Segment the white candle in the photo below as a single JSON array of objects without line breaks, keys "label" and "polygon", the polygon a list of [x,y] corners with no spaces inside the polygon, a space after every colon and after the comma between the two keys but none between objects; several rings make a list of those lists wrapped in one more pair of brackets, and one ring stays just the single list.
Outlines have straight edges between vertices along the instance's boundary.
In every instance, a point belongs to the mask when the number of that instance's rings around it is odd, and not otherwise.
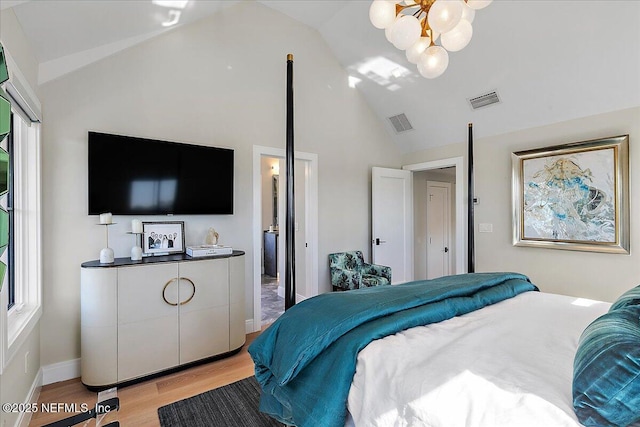
[{"label": "white candle", "polygon": [[143,231],[142,221],[137,219],[133,219],[131,224],[132,232],[133,233],[142,233]]},{"label": "white candle", "polygon": [[100,224],[111,224],[112,222],[112,214],[110,213],[103,213],[101,214],[100,215]]}]

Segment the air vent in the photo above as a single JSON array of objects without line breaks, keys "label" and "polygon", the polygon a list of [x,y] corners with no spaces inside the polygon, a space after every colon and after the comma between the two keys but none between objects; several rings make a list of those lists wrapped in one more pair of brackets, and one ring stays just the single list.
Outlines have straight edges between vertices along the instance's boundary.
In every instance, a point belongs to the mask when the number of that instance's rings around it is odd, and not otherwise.
[{"label": "air vent", "polygon": [[477,109],[501,102],[499,97],[496,91],[491,91],[491,92],[478,96],[468,99],[472,109]]},{"label": "air vent", "polygon": [[405,114],[402,113],[388,118],[397,133],[400,133],[414,129]]}]

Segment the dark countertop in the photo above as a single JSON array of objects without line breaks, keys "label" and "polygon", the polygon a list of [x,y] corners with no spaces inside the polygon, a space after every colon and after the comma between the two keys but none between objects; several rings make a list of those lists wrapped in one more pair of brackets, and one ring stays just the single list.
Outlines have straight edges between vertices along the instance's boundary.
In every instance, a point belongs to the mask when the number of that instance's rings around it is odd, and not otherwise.
[{"label": "dark countertop", "polygon": [[128,266],[152,264],[166,262],[171,262],[194,261],[210,259],[227,258],[245,255],[245,252],[240,250],[233,250],[233,254],[231,254],[197,257],[191,257],[185,253],[159,256],[150,256],[144,257],[139,261],[132,261],[129,257],[119,258],[115,258],[114,263],[104,264],[100,263],[99,260],[88,261],[81,264],[81,267],[86,268],[104,268]]}]

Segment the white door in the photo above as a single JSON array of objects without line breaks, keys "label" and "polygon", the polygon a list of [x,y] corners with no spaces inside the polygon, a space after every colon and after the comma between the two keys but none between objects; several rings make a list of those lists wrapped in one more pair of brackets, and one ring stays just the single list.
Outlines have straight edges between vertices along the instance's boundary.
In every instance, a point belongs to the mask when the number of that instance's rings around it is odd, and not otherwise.
[{"label": "white door", "polygon": [[372,255],[373,263],[392,267],[392,283],[402,283],[413,279],[413,205],[412,172],[403,170],[374,167],[372,171]]},{"label": "white door", "polygon": [[427,181],[427,279],[431,279],[444,276],[450,274],[450,244],[449,240],[451,215],[450,217],[450,189],[451,185],[446,183]]}]

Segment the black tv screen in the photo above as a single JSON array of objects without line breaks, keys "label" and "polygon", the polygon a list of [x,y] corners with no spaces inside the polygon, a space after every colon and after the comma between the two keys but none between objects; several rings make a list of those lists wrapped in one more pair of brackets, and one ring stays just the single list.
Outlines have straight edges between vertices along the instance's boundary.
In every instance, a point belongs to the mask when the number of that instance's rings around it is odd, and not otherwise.
[{"label": "black tv screen", "polygon": [[233,214],[234,177],[234,150],[228,149],[171,142],[93,132],[88,132],[88,214],[93,215],[108,212],[118,215],[212,214]]}]

